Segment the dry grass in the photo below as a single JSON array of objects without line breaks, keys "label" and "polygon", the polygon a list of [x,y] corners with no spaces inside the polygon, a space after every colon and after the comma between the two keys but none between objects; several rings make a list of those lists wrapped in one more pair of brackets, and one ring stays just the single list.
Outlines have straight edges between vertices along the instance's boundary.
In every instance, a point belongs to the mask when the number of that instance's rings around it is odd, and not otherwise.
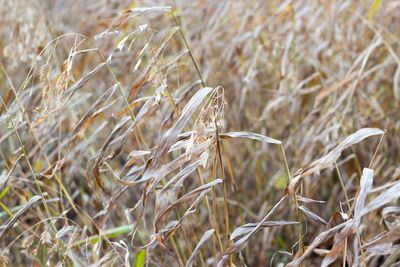
[{"label": "dry grass", "polygon": [[121,266],[301,266],[400,266],[400,261],[400,122],[400,4],[396,1],[365,0],[321,1],[50,1],[0,0],[0,207],[0,264],[17,266]]}]

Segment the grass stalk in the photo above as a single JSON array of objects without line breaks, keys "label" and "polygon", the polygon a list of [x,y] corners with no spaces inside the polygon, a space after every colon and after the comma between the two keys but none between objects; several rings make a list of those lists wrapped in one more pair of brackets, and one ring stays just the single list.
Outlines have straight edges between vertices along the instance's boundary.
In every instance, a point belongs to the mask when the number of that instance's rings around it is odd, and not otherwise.
[{"label": "grass stalk", "polygon": [[179,31],[182,38],[189,53],[190,57],[198,75],[200,80],[203,87],[205,87],[205,84],[199,68],[197,63],[192,53],[192,51],[182,30],[180,25],[175,16],[173,11],[171,9],[171,14],[174,21],[176,25],[177,26],[179,27]]}]

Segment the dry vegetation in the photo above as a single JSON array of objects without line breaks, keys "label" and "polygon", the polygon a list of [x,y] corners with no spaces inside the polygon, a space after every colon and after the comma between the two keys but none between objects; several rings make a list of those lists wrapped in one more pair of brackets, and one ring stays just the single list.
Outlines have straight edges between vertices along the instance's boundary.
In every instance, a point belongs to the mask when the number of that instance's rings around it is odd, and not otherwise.
[{"label": "dry vegetation", "polygon": [[400,3],[396,1],[362,0],[240,1],[112,1],[56,1],[0,0],[0,225],[0,261],[2,265],[25,266],[143,266],[328,266],[400,266],[400,121]]}]

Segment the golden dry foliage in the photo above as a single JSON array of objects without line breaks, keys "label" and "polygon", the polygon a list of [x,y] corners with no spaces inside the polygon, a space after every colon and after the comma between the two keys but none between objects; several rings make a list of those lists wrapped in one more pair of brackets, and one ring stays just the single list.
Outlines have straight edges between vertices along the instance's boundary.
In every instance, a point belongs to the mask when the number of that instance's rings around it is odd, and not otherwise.
[{"label": "golden dry foliage", "polygon": [[0,264],[19,266],[398,266],[400,262],[400,121],[400,2],[392,0],[340,0],[235,1],[231,0],[160,1],[0,0]]}]

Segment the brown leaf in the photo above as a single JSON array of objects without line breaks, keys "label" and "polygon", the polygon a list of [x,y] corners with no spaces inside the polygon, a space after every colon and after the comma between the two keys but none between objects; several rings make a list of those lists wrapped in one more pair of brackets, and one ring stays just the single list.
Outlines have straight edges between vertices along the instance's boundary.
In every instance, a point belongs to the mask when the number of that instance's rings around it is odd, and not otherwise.
[{"label": "brown leaf", "polygon": [[90,78],[96,74],[106,63],[100,63],[99,65],[87,74],[86,75],[86,76],[82,78],[77,82],[70,87],[68,88],[66,92],[69,93],[68,100],[72,97],[72,95],[76,93],[79,90],[88,82]]},{"label": "brown leaf", "polygon": [[289,181],[287,186],[285,192],[292,195],[299,185],[304,178],[304,177],[308,176],[329,166],[335,162],[338,158],[343,150],[355,144],[360,142],[366,138],[375,135],[379,135],[384,134],[384,131],[376,128],[363,128],[350,135],[343,141],[337,146],[327,154],[321,158],[313,162],[299,172]]},{"label": "brown leaf", "polygon": [[201,246],[214,234],[215,230],[214,229],[210,229],[206,231],[201,238],[196,247],[193,251],[192,254],[188,260],[185,266],[187,267],[191,267],[193,264],[194,260],[197,255],[199,251]]},{"label": "brown leaf", "polygon": [[149,67],[147,67],[147,68],[135,82],[131,87],[129,91],[128,98],[127,96],[128,102],[131,102],[136,96],[140,89],[148,80],[148,78],[151,72],[151,68]]},{"label": "brown leaf", "polygon": [[[324,258],[322,262],[321,266],[326,267],[332,263],[338,258],[341,253],[343,249],[345,244],[345,240],[349,237],[355,234],[356,232],[356,226],[354,222],[353,224],[349,224],[344,227],[338,234],[335,234],[335,241],[330,251]],[[358,256],[356,255],[351,257],[357,260]],[[349,238],[348,240],[348,244],[352,243]],[[348,252],[351,250],[350,245],[349,246]]]},{"label": "brown leaf", "polygon": [[[129,108],[132,109],[140,102],[148,100],[148,99],[152,97],[142,97],[140,98],[139,98],[132,102],[129,106]],[[128,114],[129,110],[130,109],[126,108],[124,109],[123,110],[116,113],[115,114],[114,116],[118,117],[124,115],[124,114]]]},{"label": "brown leaf", "polygon": [[357,72],[353,72],[342,79],[324,88],[317,94],[315,102],[315,106],[317,106],[323,98],[324,98],[334,91],[338,90],[339,89],[345,85],[350,81],[356,78],[357,76]]},{"label": "brown leaf", "polygon": [[345,227],[349,227],[350,225],[354,225],[354,220],[350,220],[343,223],[325,231],[324,231],[317,235],[317,236],[300,257],[296,259],[294,259],[289,263],[285,266],[290,267],[292,267],[299,266],[302,261],[311,254],[316,247],[322,243],[329,239]]},{"label": "brown leaf", "polygon": [[[385,207],[382,211],[382,217],[386,227],[389,229],[387,230],[392,230],[400,227],[400,207],[396,206],[391,206],[389,207]],[[396,223],[397,221],[397,225]]]},{"label": "brown leaf", "polygon": [[[12,89],[9,89],[6,94],[3,98],[3,101],[6,105],[8,101],[9,100],[11,95],[12,95]],[[0,107],[0,115],[5,107],[3,103],[2,103]]]},{"label": "brown leaf", "polygon": [[102,96],[91,106],[87,112],[78,123],[74,130],[70,139],[71,140],[76,136],[83,127],[84,126],[87,121],[88,121],[94,116],[96,111],[109,99],[115,90],[115,88],[119,85],[114,85],[104,92]]},{"label": "brown leaf", "polygon": [[31,126],[34,127],[35,127],[41,123],[51,115],[53,113],[49,113],[45,115],[40,118],[35,120],[35,121],[32,122]]}]

